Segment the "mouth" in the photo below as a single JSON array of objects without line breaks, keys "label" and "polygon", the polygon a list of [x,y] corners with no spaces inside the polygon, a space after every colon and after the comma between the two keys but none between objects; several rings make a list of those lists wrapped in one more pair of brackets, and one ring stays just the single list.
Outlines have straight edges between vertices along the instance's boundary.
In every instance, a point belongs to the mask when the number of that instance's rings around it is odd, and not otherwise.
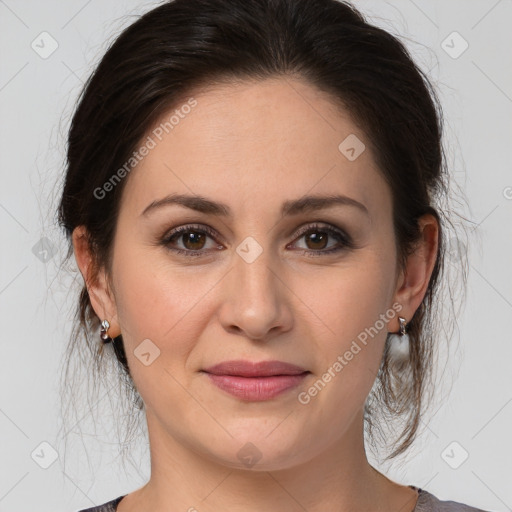
[{"label": "mouth", "polygon": [[222,390],[240,399],[247,401],[258,401],[269,400],[301,384],[306,376],[311,372],[299,366],[279,361],[270,361],[254,362],[238,360],[222,362],[203,370],[212,383]]}]

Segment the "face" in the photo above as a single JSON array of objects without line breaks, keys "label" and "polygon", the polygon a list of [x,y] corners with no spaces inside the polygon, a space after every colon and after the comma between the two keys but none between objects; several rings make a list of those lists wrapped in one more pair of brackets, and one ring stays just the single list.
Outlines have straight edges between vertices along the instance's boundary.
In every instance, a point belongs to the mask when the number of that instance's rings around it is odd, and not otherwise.
[{"label": "face", "polygon": [[[337,108],[327,95],[298,80],[271,79],[263,82],[216,86],[193,95],[197,104],[168,131],[149,132],[155,145],[128,176],[122,200],[113,250],[111,302],[94,303],[100,318],[111,318],[112,331],[122,332],[132,377],[145,403],[151,442],[169,446],[174,443],[228,466],[244,467],[243,450],[262,454],[258,469],[280,469],[311,460],[336,443],[359,437],[363,407],[379,368],[387,332],[397,330],[399,276],[397,272],[391,193],[374,162],[369,142],[347,113]],[[246,376],[240,395],[240,378],[212,378],[204,369],[231,360],[287,362],[308,372],[300,376],[259,379],[267,394],[257,394]],[[202,211],[177,203],[153,204],[168,196],[200,197],[223,207],[202,203]],[[340,196],[338,202],[303,201],[307,197]],[[339,144],[351,135],[355,153]],[[362,143],[367,147],[354,159]]]}]

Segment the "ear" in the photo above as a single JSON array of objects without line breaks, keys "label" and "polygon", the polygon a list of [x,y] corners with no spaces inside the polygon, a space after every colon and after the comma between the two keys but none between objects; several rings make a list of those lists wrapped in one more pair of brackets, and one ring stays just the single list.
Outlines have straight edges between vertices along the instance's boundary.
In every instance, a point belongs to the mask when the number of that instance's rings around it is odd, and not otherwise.
[{"label": "ear", "polygon": [[[420,239],[417,243],[414,251],[407,259],[406,268],[401,271],[398,280],[393,303],[397,302],[403,306],[399,315],[403,317],[409,322],[420,305],[425,295],[436,260],[439,241],[439,225],[437,219],[431,214],[424,214],[418,221],[421,234]],[[389,327],[390,332],[398,332],[399,328],[398,318],[391,320]]]},{"label": "ear", "polygon": [[108,334],[112,339],[120,334],[120,329],[118,321],[117,310],[114,296],[110,288],[108,280],[104,269],[98,269],[95,260],[94,256],[91,251],[88,234],[85,226],[78,226],[73,230],[72,237],[75,258],[78,266],[88,290],[90,300],[93,308],[100,321],[104,319],[108,320],[110,324]]}]

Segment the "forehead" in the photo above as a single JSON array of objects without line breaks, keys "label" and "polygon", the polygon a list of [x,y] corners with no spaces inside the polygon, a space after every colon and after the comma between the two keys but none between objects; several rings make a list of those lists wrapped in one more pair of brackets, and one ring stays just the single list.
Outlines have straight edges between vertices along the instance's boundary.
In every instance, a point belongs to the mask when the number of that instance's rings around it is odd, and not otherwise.
[{"label": "forehead", "polygon": [[[169,193],[187,193],[211,197],[223,202],[237,201],[232,208],[239,213],[248,208],[253,209],[264,201],[268,210],[275,200],[276,212],[284,199],[295,198],[310,193],[326,194],[335,192],[352,196],[363,203],[374,203],[377,208],[387,207],[386,184],[375,165],[368,140],[346,111],[336,104],[330,96],[302,81],[289,78],[277,78],[265,80],[216,85],[193,93],[162,116],[148,132],[153,147],[131,173],[123,195],[123,203],[139,212],[150,202]],[[357,150],[366,149],[354,160],[347,159],[345,140],[355,142]]]}]

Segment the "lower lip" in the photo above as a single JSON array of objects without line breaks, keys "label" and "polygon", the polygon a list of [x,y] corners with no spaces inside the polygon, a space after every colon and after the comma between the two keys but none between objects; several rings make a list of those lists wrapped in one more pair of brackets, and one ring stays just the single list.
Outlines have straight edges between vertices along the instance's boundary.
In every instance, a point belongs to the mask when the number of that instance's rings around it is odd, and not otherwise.
[{"label": "lower lip", "polygon": [[306,372],[298,375],[285,375],[262,377],[246,377],[227,375],[218,375],[207,373],[212,382],[221,389],[241,399],[251,401],[261,401],[268,400],[282,393],[299,385],[310,372]]}]

